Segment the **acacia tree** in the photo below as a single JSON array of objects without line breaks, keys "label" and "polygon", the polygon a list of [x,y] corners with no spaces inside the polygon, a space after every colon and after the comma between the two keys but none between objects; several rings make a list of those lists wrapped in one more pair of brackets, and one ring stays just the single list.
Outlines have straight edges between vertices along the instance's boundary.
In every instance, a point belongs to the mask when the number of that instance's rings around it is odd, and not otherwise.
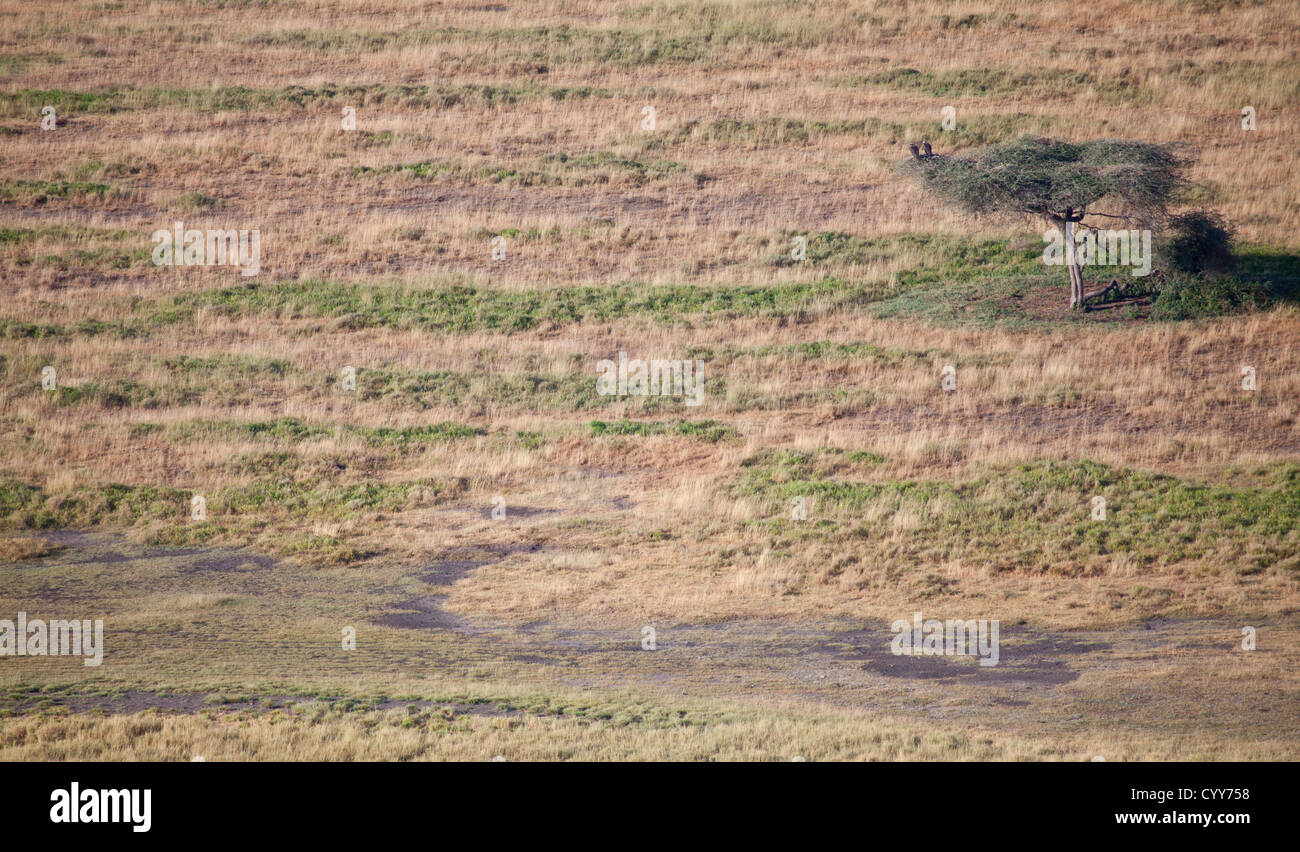
[{"label": "acacia tree", "polygon": [[1127,140],[1095,140],[1076,143],[1043,137],[1026,136],[972,156],[914,155],[904,165],[916,174],[924,186],[945,201],[977,216],[1024,215],[1042,218],[1063,231],[1066,262],[1071,286],[1071,307],[1083,307],[1084,292],[1075,241],[1075,226],[1089,216],[1124,220],[1130,225],[1154,226],[1168,219],[1168,207],[1177,190],[1186,183],[1185,172],[1191,162],[1179,154],[1176,143],[1150,143]]}]

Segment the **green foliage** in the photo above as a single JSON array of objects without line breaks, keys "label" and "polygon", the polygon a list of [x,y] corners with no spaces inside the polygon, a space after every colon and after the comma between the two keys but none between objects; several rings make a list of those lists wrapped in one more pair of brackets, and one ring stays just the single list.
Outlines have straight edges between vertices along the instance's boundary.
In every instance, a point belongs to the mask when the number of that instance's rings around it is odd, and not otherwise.
[{"label": "green foliage", "polygon": [[0,525],[40,529],[79,525],[171,519],[182,522],[188,513],[190,493],[165,487],[111,484],[98,487],[77,489],[47,501],[44,490],[11,480],[0,484]]},{"label": "green foliage", "polygon": [[1168,248],[1169,262],[1180,271],[1191,274],[1230,272],[1234,268],[1233,247],[1233,228],[1222,216],[1212,211],[1197,210],[1173,216],[1170,222],[1171,237]]},{"label": "green foliage", "polygon": [[192,191],[180,194],[169,206],[173,209],[207,211],[220,209],[226,206],[224,200],[207,194],[201,191]]},{"label": "green foliage", "polygon": [[167,394],[160,393],[158,389],[128,380],[115,380],[107,383],[87,382],[77,385],[58,385],[49,398],[58,406],[92,405],[107,409],[134,407],[153,409],[176,404],[192,404],[199,401],[198,391],[187,392],[183,391]]},{"label": "green foliage", "polygon": [[223,354],[209,357],[201,357],[185,355],[164,358],[161,363],[167,370],[180,374],[197,374],[210,378],[215,372],[227,377],[247,378],[255,376],[267,376],[284,377],[290,370],[291,364],[284,359],[266,358],[251,358]]},{"label": "green foliage", "polygon": [[1260,308],[1267,302],[1267,293],[1260,283],[1235,276],[1197,276],[1183,275],[1168,276],[1154,304],[1152,318],[1160,320],[1187,320],[1235,314]]},{"label": "green foliage", "polygon": [[153,305],[149,322],[156,324],[186,319],[201,307],[229,317],[272,312],[287,319],[297,316],[343,317],[351,328],[384,327],[463,332],[481,330],[524,331],[545,323],[560,325],[630,316],[646,316],[672,323],[689,314],[713,314],[729,316],[769,316],[796,313],[816,300],[829,305],[853,303],[865,289],[832,278],[815,282],[762,286],[704,288],[696,285],[645,285],[628,281],[612,285],[517,291],[503,291],[458,285],[426,289],[375,286],[319,280],[248,285],[169,296]]},{"label": "green foliage", "polygon": [[515,432],[515,438],[521,445],[527,449],[533,450],[540,449],[543,443],[543,438],[541,433],[520,430]]},{"label": "green foliage", "polygon": [[[768,499],[768,511],[784,519],[783,509],[795,496],[812,498],[818,515],[830,524],[806,529],[840,540],[847,530],[862,548],[887,547],[892,555],[925,561],[957,559],[1002,570],[1052,570],[1063,562],[1078,566],[1101,555],[1123,554],[1140,565],[1170,564],[1185,560],[1239,561],[1242,551],[1258,552],[1267,565],[1293,565],[1287,558],[1300,544],[1300,468],[1294,463],[1277,463],[1254,471],[1247,484],[1235,487],[1206,484],[1088,461],[1035,463],[989,471],[965,482],[937,480],[872,481],[845,477],[838,452],[824,450],[813,453],[764,453],[747,461],[747,475],[734,486],[738,494]],[[1091,521],[1090,504],[1095,495],[1107,501],[1107,521]],[[888,520],[898,512],[912,520],[902,537]],[[861,523],[857,519],[868,510],[883,522]]]},{"label": "green foliage", "polygon": [[176,107],[200,113],[298,108],[340,104],[370,107],[388,104],[411,108],[442,109],[466,103],[488,106],[546,99],[560,101],[613,97],[615,92],[584,86],[549,86],[533,83],[503,85],[467,84],[440,86],[410,85],[344,85],[326,84],[314,87],[295,85],[277,89],[252,89],[238,86],[207,89],[172,89],[123,86],[106,87],[91,92],[51,89],[0,93],[0,117],[36,116],[44,105],[54,106],[59,115],[74,113],[110,114],[118,112]]},{"label": "green foliage", "polygon": [[419,445],[472,437],[483,434],[482,429],[448,421],[438,423],[411,427],[396,428],[388,427],[352,427],[349,431],[362,437],[373,446],[382,446],[395,445],[400,446]]},{"label": "green foliage", "polygon": [[[355,483],[295,482],[283,479],[220,487],[206,495],[208,537],[235,526],[244,517],[261,526],[274,518],[344,520],[362,511],[396,512],[423,502],[437,502],[464,492],[466,481],[422,479],[408,482]],[[30,528],[80,527],[111,524],[134,525],[162,522],[182,527],[189,525],[190,500],[194,493],[168,487],[114,484],[78,488],[54,494],[11,480],[0,482],[0,526]]]},{"label": "green foliage", "polygon": [[[796,144],[812,144],[828,137],[848,136],[879,141],[891,145],[939,132],[938,122],[921,119],[904,122],[876,118],[829,120],[783,117],[768,117],[748,120],[722,118],[709,121],[687,120],[672,130],[661,132],[640,142],[644,151],[671,148],[687,143],[768,147]],[[955,130],[945,133],[945,143],[954,149],[991,144],[1013,133],[1044,132],[1050,128],[1049,120],[1040,115],[1016,113],[1007,114],[969,115]]]},{"label": "green foliage", "polygon": [[973,157],[939,156],[906,160],[903,167],[920,178],[923,184],[942,199],[976,215],[1023,214],[1044,217],[1082,217],[1103,200],[1115,207],[1106,211],[1149,223],[1161,220],[1174,193],[1187,182],[1183,174],[1191,163],[1179,154],[1176,145],[1113,139],[1092,140],[1078,143],[1024,135],[1017,140],[990,148]]},{"label": "green foliage", "polygon": [[848,78],[841,84],[853,87],[881,87],[920,93],[935,97],[1007,96],[1014,95],[1020,97],[1033,93],[1048,97],[1099,89],[1098,81],[1090,73],[1040,70],[1015,72],[996,68],[957,69],[935,71],[921,71],[911,68],[892,68],[860,76]]},{"label": "green foliage", "polygon": [[0,317],[0,338],[9,339],[32,339],[69,338],[75,336],[95,336],[105,334],[112,334],[124,340],[140,336],[140,328],[121,322],[108,322],[92,319],[82,320],[72,325],[65,325],[49,323],[36,323]]},{"label": "green foliage", "polygon": [[51,197],[63,198],[80,197],[95,197],[102,200],[111,189],[110,185],[83,181],[53,180],[2,180],[0,184],[0,201],[11,202],[21,200],[43,201]]},{"label": "green foliage", "polygon": [[370,555],[336,536],[324,535],[297,535],[291,537],[279,548],[281,552],[294,557],[307,564],[318,567],[345,566],[359,561]]},{"label": "green foliage", "polygon": [[[0,228],[0,245],[14,246],[13,262],[16,266],[23,267],[37,264],[56,267],[63,270],[72,268],[109,269],[120,270],[149,263],[150,249],[147,236],[132,231],[99,228],[70,224],[53,224],[28,227]],[[59,245],[59,253],[50,253],[47,244]],[[26,182],[46,187],[49,182]]]},{"label": "green foliage", "polygon": [[736,436],[734,428],[712,420],[694,422],[681,420],[673,422],[653,421],[635,421],[623,420],[610,423],[593,419],[589,425],[592,434],[596,436],[633,436],[644,437],[664,435],[672,435],[694,437],[713,442]]},{"label": "green foliage", "polygon": [[925,263],[896,272],[890,287],[892,294],[922,286],[982,279],[991,275],[1031,272],[1041,268],[1041,245],[1014,244],[1005,239],[967,240],[941,234],[907,234],[884,237],[860,237],[840,232],[821,232],[807,235],[807,255],[804,261],[793,261],[789,249],[791,233],[780,242],[784,250],[772,260],[774,265],[817,264],[871,265],[888,261],[901,255],[921,256]]},{"label": "green foliage", "polygon": [[639,185],[677,175],[685,174],[685,166],[665,159],[646,161],[617,156],[607,151],[572,155],[562,153],[547,155],[537,160],[535,167],[523,169],[502,165],[467,164],[455,161],[422,161],[414,163],[354,167],[349,171],[353,176],[407,174],[424,181],[451,181],[471,185],[484,183],[523,186],[583,186],[606,182],[614,177]]},{"label": "green foliage", "polygon": [[219,437],[232,439],[245,438],[295,443],[335,436],[357,436],[370,446],[406,448],[482,435],[484,430],[450,421],[409,427],[370,427],[330,424],[317,424],[293,417],[281,417],[271,421],[247,421],[243,422],[199,420],[173,427],[173,433],[178,439],[197,440]]}]

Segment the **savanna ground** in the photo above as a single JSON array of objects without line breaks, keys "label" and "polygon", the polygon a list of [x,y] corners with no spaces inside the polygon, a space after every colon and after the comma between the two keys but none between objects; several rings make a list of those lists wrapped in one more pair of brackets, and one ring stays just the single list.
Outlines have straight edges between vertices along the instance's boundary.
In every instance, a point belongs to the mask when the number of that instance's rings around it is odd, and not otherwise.
[{"label": "savanna ground", "polygon": [[[0,275],[0,618],[103,618],[104,665],[62,657],[0,658],[0,759],[1295,759],[1300,756],[1300,314],[1296,311],[1300,7],[1290,2],[537,2],[2,2],[0,6]],[[1198,155],[1192,203],[1213,205],[1237,224],[1242,268],[1272,295],[1262,308],[1188,320],[1140,305],[1071,314],[1063,270],[1043,267],[1040,224],[970,222],[922,194],[893,167],[913,140],[958,153],[1026,133],[1186,142]],[[889,623],[919,610],[928,617],[1001,620],[1001,664],[891,656]],[[617,354],[704,361],[705,402],[596,395],[596,361]],[[150,234],[179,220],[187,227],[261,230],[261,271],[153,265]],[[807,259],[791,260],[793,236],[808,236]],[[1257,650],[1242,650],[1242,626],[1258,629]],[[192,496],[205,497],[206,521],[190,520]],[[1242,390],[1241,367],[1256,369],[1257,391]],[[656,629],[657,651],[641,650],[644,626]],[[955,107],[956,129],[939,129],[943,107]]]}]

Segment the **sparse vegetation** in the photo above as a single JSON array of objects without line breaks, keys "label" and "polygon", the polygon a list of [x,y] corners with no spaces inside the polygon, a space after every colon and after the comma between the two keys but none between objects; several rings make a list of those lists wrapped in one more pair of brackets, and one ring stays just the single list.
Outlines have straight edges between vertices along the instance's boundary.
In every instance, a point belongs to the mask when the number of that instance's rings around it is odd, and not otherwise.
[{"label": "sparse vegetation", "polygon": [[[659,760],[1294,760],[1300,568],[1300,283],[1294,146],[1280,129],[1300,104],[1293,44],[1300,7],[1277,0],[1232,5],[1145,0],[1102,14],[1057,0],[951,8],[935,3],[610,2],[597,20],[562,5],[238,3],[184,5],[216,25],[191,28],[124,2],[20,4],[0,20],[0,209],[0,614],[102,615],[110,626],[102,668],[50,656],[0,665],[0,759]],[[1042,215],[1097,228],[1153,222],[1154,270],[1064,304],[1060,271],[1043,264]],[[916,668],[890,654],[888,624],[921,609],[936,618],[1001,618],[1006,646],[995,675],[957,660]],[[153,233],[182,228],[260,230],[259,274],[219,265],[155,266]],[[696,360],[703,397],[598,394],[598,360]],[[1265,625],[1267,651],[1240,652],[1240,625]],[[659,629],[659,650],[642,653],[640,626]],[[341,649],[342,626],[356,627],[360,651]]]}]

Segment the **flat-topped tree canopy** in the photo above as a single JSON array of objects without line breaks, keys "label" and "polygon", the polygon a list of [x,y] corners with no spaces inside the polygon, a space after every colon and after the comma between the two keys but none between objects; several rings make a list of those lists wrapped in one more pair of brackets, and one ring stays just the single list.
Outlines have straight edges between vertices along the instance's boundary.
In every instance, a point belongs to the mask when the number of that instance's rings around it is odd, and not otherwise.
[{"label": "flat-topped tree canopy", "polygon": [[1154,223],[1163,219],[1175,191],[1186,182],[1184,173],[1190,161],[1178,153],[1178,143],[1152,143],[1119,139],[1097,139],[1078,143],[1037,136],[1024,136],[969,157],[939,156],[905,161],[907,166],[919,174],[924,185],[939,197],[974,214],[1025,214],[1045,217],[1053,221],[1079,221],[1102,202],[1116,205],[1109,213],[1136,222]]},{"label": "flat-topped tree canopy", "polygon": [[[1167,220],[1169,204],[1186,181],[1185,173],[1191,161],[1180,153],[1178,143],[1153,143],[1120,139],[1104,139],[1074,142],[1038,136],[1025,136],[969,156],[914,156],[904,162],[903,168],[917,175],[925,187],[943,200],[977,216],[1020,215],[1038,216],[1066,230],[1066,247],[1073,248],[1073,224],[1095,215],[1123,220],[1132,225],[1155,225]],[[1072,287],[1072,304],[1082,304],[1082,280],[1072,250],[1066,250]]]}]

